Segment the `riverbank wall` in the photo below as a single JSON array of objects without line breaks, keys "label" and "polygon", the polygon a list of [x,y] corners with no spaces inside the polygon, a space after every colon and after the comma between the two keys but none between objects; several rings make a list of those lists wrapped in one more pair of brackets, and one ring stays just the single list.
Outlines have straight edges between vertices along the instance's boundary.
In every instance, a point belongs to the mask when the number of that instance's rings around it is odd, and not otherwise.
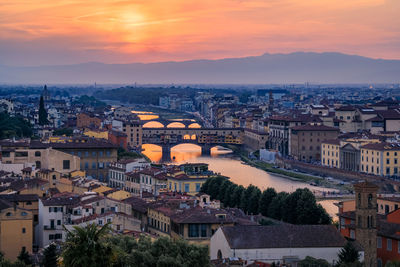
[{"label": "riverbank wall", "polygon": [[383,192],[400,192],[400,182],[389,179],[381,176],[369,175],[357,172],[353,172],[340,169],[321,166],[289,159],[277,156],[276,159],[276,165],[282,168],[296,170],[307,173],[324,177],[330,177],[342,180],[346,182],[355,183],[353,182],[369,181],[375,183],[380,187]]}]

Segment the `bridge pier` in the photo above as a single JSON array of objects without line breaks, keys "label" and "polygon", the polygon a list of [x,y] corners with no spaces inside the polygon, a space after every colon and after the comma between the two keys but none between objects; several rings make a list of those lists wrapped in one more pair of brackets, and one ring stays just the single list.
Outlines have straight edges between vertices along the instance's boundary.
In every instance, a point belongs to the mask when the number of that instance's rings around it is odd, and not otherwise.
[{"label": "bridge pier", "polygon": [[161,144],[162,150],[162,162],[170,162],[171,160],[171,146],[167,144],[163,144],[162,146]]},{"label": "bridge pier", "polygon": [[202,156],[206,156],[211,155],[211,146],[209,145],[205,145],[201,147],[202,151]]}]

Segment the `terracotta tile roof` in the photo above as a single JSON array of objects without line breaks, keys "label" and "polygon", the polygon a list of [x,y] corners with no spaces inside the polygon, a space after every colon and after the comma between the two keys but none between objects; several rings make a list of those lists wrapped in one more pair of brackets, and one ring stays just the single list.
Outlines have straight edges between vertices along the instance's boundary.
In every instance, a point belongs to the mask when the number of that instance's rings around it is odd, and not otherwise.
[{"label": "terracotta tile roof", "polygon": [[80,197],[77,195],[73,196],[57,196],[59,197],[54,196],[50,198],[44,199],[42,199],[42,202],[44,206],[74,206],[80,203]]},{"label": "terracotta tile roof", "polygon": [[355,107],[350,105],[345,105],[347,106],[342,106],[338,108],[334,109],[337,111],[355,111],[356,109]]},{"label": "terracotta tile roof", "polygon": [[122,200],[122,202],[130,204],[133,210],[135,210],[139,211],[143,213],[147,213],[147,209],[149,206],[149,204],[145,201],[142,199],[138,197],[132,197]]},{"label": "terracotta tile roof", "polygon": [[17,202],[34,201],[38,201],[39,198],[38,195],[34,194],[2,194],[1,196],[0,194],[0,199],[5,200],[11,202]]},{"label": "terracotta tile roof", "polygon": [[396,151],[400,150],[400,143],[392,143],[382,142],[380,143],[373,143],[367,144],[361,147],[363,149],[370,149],[383,151],[390,150],[396,150]]},{"label": "terracotta tile roof", "polygon": [[326,126],[324,125],[314,125],[306,124],[308,125],[304,125],[291,127],[292,130],[303,131],[339,131],[339,128]]},{"label": "terracotta tile roof", "polygon": [[171,216],[171,220],[177,223],[205,223],[214,224],[219,223],[217,224],[230,223],[235,223],[236,221],[235,217],[231,214],[222,209],[200,208],[202,207],[198,206],[193,208],[185,209],[178,211],[173,215]]},{"label": "terracotta tile roof", "polygon": [[400,119],[400,112],[398,110],[392,109],[388,109],[390,110],[378,110],[377,112],[378,116],[384,119]]},{"label": "terracotta tile roof", "polygon": [[323,141],[322,140],[322,144],[329,144],[336,145],[340,145],[340,140],[338,139],[331,139]]},{"label": "terracotta tile roof", "polygon": [[13,205],[7,201],[0,199],[0,211],[1,211],[8,208],[12,207]]},{"label": "terracotta tile roof", "polygon": [[223,226],[222,230],[231,248],[236,249],[278,248],[285,248],[338,247],[343,247],[347,240],[342,236],[333,225],[288,225],[256,226]]},{"label": "terracotta tile roof", "polygon": [[41,186],[49,183],[47,182],[49,181],[33,178],[35,179],[32,179],[18,180],[11,183],[9,188],[15,191],[19,191],[28,188],[32,188],[37,186]]}]

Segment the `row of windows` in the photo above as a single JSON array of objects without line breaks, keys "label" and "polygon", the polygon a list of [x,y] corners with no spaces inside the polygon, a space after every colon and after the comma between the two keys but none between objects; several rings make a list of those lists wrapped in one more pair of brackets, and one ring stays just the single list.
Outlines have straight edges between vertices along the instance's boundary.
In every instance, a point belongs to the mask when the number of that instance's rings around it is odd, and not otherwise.
[{"label": "row of windows", "polygon": [[[388,251],[392,251],[392,239],[388,238],[387,237],[386,244],[386,250]],[[377,239],[377,248],[382,248],[382,237],[378,236]],[[398,242],[397,251],[400,255],[400,241],[396,241]]]},{"label": "row of windows", "polygon": [[[185,183],[184,186],[184,192],[190,192],[190,185],[189,183]],[[178,191],[177,188],[177,183],[174,183],[174,189],[172,189],[172,182],[170,182],[169,185],[169,190],[171,190]],[[199,192],[201,187],[201,183],[197,183],[196,182],[195,187],[196,192]],[[181,190],[181,184],[179,184],[179,190],[180,192]]]},{"label": "row of windows", "polygon": [[[339,150],[339,147],[337,146],[332,145],[332,149],[335,150]],[[327,145],[327,148],[330,149],[330,145]],[[325,148],[325,144],[323,144],[323,148]]]},{"label": "row of windows", "polygon": [[[328,149],[327,154],[329,157],[330,155],[338,157],[338,152],[336,152],[336,155],[333,151],[331,154],[329,150]],[[323,155],[325,155],[325,150],[323,150]],[[320,147],[317,147],[317,151],[319,148]]]},{"label": "row of windows", "polygon": [[[366,150],[362,149],[361,152],[363,155],[365,150],[365,154],[368,154],[368,150]],[[399,154],[397,152],[393,152],[393,155],[396,156]],[[386,152],[386,155],[389,156],[390,156],[391,153],[390,152]],[[372,151],[371,154],[374,155],[374,151]],[[379,152],[376,152],[377,155],[379,155]]]},{"label": "row of windows", "polygon": [[63,212],[63,207],[49,207],[49,212]]},{"label": "row of windows", "polygon": [[207,237],[207,231],[208,225],[206,224],[189,224],[188,235],[190,237]]},{"label": "row of windows", "polygon": [[[104,169],[104,168],[109,166],[109,163],[108,162],[104,163],[106,162],[101,162],[95,163],[97,162],[92,162],[91,167],[93,169]],[[81,161],[81,168],[82,170],[84,166],[84,169],[89,169],[89,162],[84,162],[83,164]]]},{"label": "row of windows", "polygon": [[[313,150],[313,146],[310,146],[309,149],[311,152]],[[302,146],[302,149],[303,151],[306,150],[305,146]],[[318,145],[316,148],[317,152],[320,148]]]},{"label": "row of windows", "polygon": [[[13,213],[11,212],[7,212],[6,215],[8,217],[13,216]],[[26,212],[22,212],[20,213],[22,217],[23,215],[24,217],[28,215],[28,213]]]},{"label": "row of windows", "polygon": [[167,223],[161,222],[158,220],[151,218],[149,218],[149,222],[152,227],[164,232],[169,232],[169,225]]},{"label": "row of windows", "polygon": [[53,240],[62,239],[62,234],[61,233],[59,234],[50,234],[49,236],[49,240]]},{"label": "row of windows", "polygon": [[[338,160],[334,161],[335,160],[330,161],[330,159],[327,159],[327,165],[331,166],[329,165],[333,164],[331,165],[338,167]],[[323,163],[324,165],[325,163],[325,159],[324,157],[322,161]]]},{"label": "row of windows", "polygon": [[[99,157],[103,157],[104,153],[106,156],[110,156],[111,155],[111,151],[110,150],[106,150],[105,153],[102,151],[97,151],[99,152],[93,151],[91,152],[91,156],[94,157],[96,157],[98,155]],[[85,151],[83,152],[79,151],[75,153],[76,152],[72,151],[69,153],[72,155],[77,155],[78,157],[82,157],[83,154],[84,156],[85,157],[89,157],[89,151]]]},{"label": "row of windows", "polygon": [[[371,166],[370,170],[368,165],[361,164],[361,171],[364,171],[368,173],[374,173],[379,174],[379,167],[374,168],[374,166]],[[397,175],[399,174],[398,169],[398,167],[394,167],[392,173],[391,170],[393,168],[387,167],[385,173],[382,174],[387,175]]]},{"label": "row of windows", "polygon": [[123,173],[112,171],[111,172],[110,179],[120,180],[121,181],[125,180],[125,174]]}]

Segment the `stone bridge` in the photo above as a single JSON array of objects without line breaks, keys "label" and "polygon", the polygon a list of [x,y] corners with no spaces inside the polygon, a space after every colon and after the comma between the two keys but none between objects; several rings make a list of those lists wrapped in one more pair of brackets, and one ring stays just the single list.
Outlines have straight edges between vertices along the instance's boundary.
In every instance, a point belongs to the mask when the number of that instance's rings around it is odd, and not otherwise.
[{"label": "stone bridge", "polygon": [[187,143],[196,144],[202,148],[202,155],[209,155],[212,147],[225,144],[239,145],[243,145],[243,129],[239,128],[143,128],[142,133],[142,144],[153,144],[161,146],[162,148],[163,159],[170,159],[170,152],[171,148],[177,145]]},{"label": "stone bridge", "polygon": [[185,128],[192,128],[191,126],[199,125],[202,126],[201,123],[194,120],[189,119],[175,120],[170,120],[159,118],[158,119],[154,119],[146,121],[142,121],[144,125],[151,122],[157,122],[163,125],[164,127],[162,128],[166,128],[173,123],[178,123],[182,124]]}]

